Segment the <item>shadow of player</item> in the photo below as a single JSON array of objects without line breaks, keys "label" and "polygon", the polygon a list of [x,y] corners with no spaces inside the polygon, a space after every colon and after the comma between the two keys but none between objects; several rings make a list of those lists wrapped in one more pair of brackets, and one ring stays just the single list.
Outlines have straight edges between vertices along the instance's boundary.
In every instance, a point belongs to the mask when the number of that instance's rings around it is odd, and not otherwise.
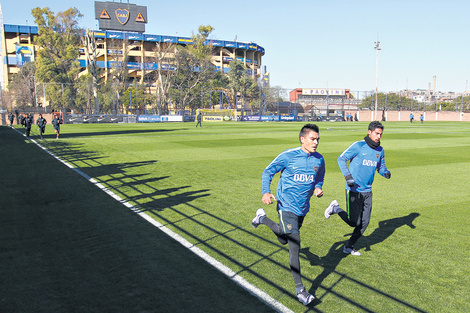
[{"label": "shadow of player", "polygon": [[[315,293],[318,288],[322,283],[331,273],[335,272],[336,268],[339,264],[343,258],[347,257],[348,255],[342,252],[343,247],[346,241],[338,241],[331,246],[327,254],[323,257],[319,257],[309,251],[309,247],[301,249],[300,253],[304,254],[309,261],[312,266],[319,266],[323,267],[323,271],[312,281],[312,286],[308,293],[315,295]],[[315,303],[318,304],[321,300],[317,298]]]},{"label": "shadow of player", "polygon": [[365,247],[365,251],[370,251],[372,246],[376,244],[380,243],[384,241],[394,233],[396,229],[406,225],[413,229],[416,227],[413,223],[416,218],[421,215],[418,213],[410,213],[409,215],[401,217],[394,218],[382,221],[380,221],[378,226],[370,235],[362,237],[355,246],[359,249]]},{"label": "shadow of player", "polygon": [[[347,240],[335,242],[324,257],[320,257],[310,252],[309,247],[300,249],[300,253],[305,255],[312,266],[319,266],[323,267],[323,271],[313,280],[311,289],[308,291],[313,295],[323,282],[330,274],[335,273],[336,268],[344,257],[350,256],[347,254],[343,253],[343,247],[347,242]],[[368,236],[361,237],[356,245],[358,248],[365,247],[367,251],[371,251],[371,246],[382,242],[393,234],[395,230],[402,226],[406,225],[413,229],[416,227],[412,222],[421,214],[417,213],[410,213],[409,215],[390,219],[379,222],[379,226]],[[314,303],[318,304],[321,299],[317,299]],[[333,286],[325,289],[331,290],[334,286]],[[343,276],[345,274],[336,273],[336,274]]]}]

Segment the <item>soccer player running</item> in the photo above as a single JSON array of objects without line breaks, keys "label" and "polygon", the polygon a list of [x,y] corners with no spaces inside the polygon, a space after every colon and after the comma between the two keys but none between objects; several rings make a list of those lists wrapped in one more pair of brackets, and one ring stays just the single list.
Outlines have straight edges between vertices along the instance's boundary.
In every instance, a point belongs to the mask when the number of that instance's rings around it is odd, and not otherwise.
[{"label": "soccer player running", "polygon": [[37,119],[36,123],[39,128],[40,134],[41,139],[43,139],[43,135],[45,131],[45,129],[47,122],[45,118],[43,118],[42,114],[39,114],[39,118]]},{"label": "soccer player running", "polygon": [[[301,146],[296,148],[286,150],[278,155],[264,170],[262,174],[262,202],[267,205],[277,200],[277,208],[280,224],[274,222],[266,216],[264,209],[258,209],[252,223],[255,228],[262,224],[268,226],[274,233],[281,244],[288,244],[289,250],[289,263],[295,284],[297,297],[306,306],[315,299],[313,295],[309,294],[302,283],[299,257],[300,245],[300,229],[304,219],[310,208],[310,199],[312,195],[320,198],[323,194],[322,188],[325,172],[325,164],[323,156],[316,151],[319,143],[319,128],[313,124],[307,124],[301,128],[299,136]],[[281,172],[276,195],[271,194],[270,187],[273,177],[277,172]]]},{"label": "soccer player running", "polygon": [[56,139],[59,139],[60,131],[60,125],[63,124],[63,120],[60,117],[60,115],[56,115],[52,121],[53,126],[56,134]]},{"label": "soccer player running", "polygon": [[[372,206],[372,192],[371,188],[376,170],[381,175],[388,179],[392,176],[385,164],[384,150],[380,145],[380,141],[383,131],[383,126],[379,121],[374,121],[369,124],[368,130],[368,134],[363,140],[352,143],[338,158],[337,161],[341,171],[346,180],[346,204],[347,212],[340,208],[337,200],[333,200],[323,213],[327,219],[333,214],[337,214],[350,226],[355,228],[349,240],[343,249],[343,253],[361,256],[360,252],[354,249],[354,245],[357,241],[364,233],[370,221]],[[348,169],[347,162],[350,161]]]}]

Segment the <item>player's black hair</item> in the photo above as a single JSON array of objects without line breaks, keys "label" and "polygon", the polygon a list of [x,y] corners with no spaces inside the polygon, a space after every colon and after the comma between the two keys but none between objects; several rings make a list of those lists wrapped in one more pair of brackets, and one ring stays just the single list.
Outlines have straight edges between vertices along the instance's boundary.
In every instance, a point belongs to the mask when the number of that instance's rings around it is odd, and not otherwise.
[{"label": "player's black hair", "polygon": [[304,125],[301,130],[299,135],[299,139],[300,137],[304,137],[309,133],[307,132],[313,131],[319,134],[319,129],[317,125],[308,123],[310,124],[308,124]]},{"label": "player's black hair", "polygon": [[377,128],[379,128],[383,130],[384,128],[384,126],[378,121],[373,121],[369,124],[368,129],[368,130],[373,131]]}]

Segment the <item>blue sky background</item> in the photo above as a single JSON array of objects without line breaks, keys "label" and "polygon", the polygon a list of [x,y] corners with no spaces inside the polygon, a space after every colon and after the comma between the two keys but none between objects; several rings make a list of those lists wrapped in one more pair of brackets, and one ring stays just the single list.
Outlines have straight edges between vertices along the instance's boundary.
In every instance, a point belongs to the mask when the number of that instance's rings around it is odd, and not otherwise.
[{"label": "blue sky background", "polygon": [[[270,73],[271,85],[291,89],[299,87],[306,88],[346,88],[355,91],[375,91],[376,57],[374,42],[378,39],[383,47],[379,54],[379,91],[391,91],[407,89],[426,89],[436,76],[436,90],[461,92],[470,88],[467,82],[470,78],[470,0],[435,1],[431,0],[407,0],[346,1],[304,0],[295,1],[261,0],[216,1],[210,0],[190,1],[184,0],[162,1],[138,0],[129,2],[148,7],[148,22],[145,33],[164,35],[190,36],[201,25],[211,25],[216,29],[212,34],[213,39],[256,42],[267,50],[262,60]],[[84,15],[80,23],[84,28],[99,29],[94,16],[94,1],[50,0],[35,1],[31,0],[12,1],[0,0],[3,13],[3,20],[5,24],[35,25],[30,11],[35,6],[49,7],[56,13],[74,6]]]}]

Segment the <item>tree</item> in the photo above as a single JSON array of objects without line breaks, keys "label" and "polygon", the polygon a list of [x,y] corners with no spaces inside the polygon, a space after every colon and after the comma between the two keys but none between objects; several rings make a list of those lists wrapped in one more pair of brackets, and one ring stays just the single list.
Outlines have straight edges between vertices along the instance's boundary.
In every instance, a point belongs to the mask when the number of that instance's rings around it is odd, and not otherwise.
[{"label": "tree", "polygon": [[274,86],[272,87],[268,86],[262,88],[262,92],[265,96],[266,102],[266,109],[271,112],[278,111],[279,105],[278,107],[279,102],[283,102],[282,96],[285,96],[285,89],[284,89],[280,86]]},{"label": "tree", "polygon": [[193,44],[187,47],[178,47],[174,59],[176,68],[171,80],[171,93],[173,100],[177,102],[180,110],[188,106],[194,110],[195,107],[201,106],[200,97],[202,90],[209,85],[211,80],[216,77],[216,72],[214,67],[211,62],[211,57],[212,45],[205,44],[209,35],[214,29],[210,26],[199,26],[199,34],[192,36]]},{"label": "tree", "polygon": [[245,66],[241,61],[235,59],[230,62],[230,68],[227,75],[229,81],[229,85],[234,95],[240,95],[242,99],[244,108],[246,104],[244,99],[247,97],[254,97],[258,91],[256,81],[248,75],[247,70]]},{"label": "tree", "polygon": [[114,92],[114,96],[116,99],[116,107],[121,109],[121,97],[126,90],[128,86],[127,86],[129,75],[127,64],[129,61],[129,42],[126,40],[112,40],[109,45],[112,50],[115,50],[115,54],[112,62],[110,62],[112,67],[111,72],[112,84]]},{"label": "tree", "polygon": [[470,96],[466,96],[466,97],[461,96],[453,100],[452,103],[448,103],[442,104],[442,110],[446,110],[450,111],[453,110],[457,111],[468,112],[470,109]]},{"label": "tree", "polygon": [[82,16],[77,8],[71,8],[56,15],[47,7],[41,9],[38,7],[32,10],[32,14],[38,27],[38,35],[35,39],[35,44],[39,46],[36,62],[38,80],[43,83],[48,83],[47,94],[50,101],[54,109],[70,107],[74,108],[74,103],[76,95],[76,90],[75,83],[78,77],[80,70],[80,65],[78,61],[80,41],[80,34],[81,30],[78,26],[78,21]]},{"label": "tree", "polygon": [[[412,99],[407,98],[395,93],[387,93],[389,94],[382,93],[378,93],[377,98],[377,106],[378,110],[411,110],[413,106]],[[358,108],[367,108],[371,110],[375,110],[375,94],[371,93],[368,97],[364,98]]]},{"label": "tree", "polygon": [[175,53],[176,45],[172,43],[159,43],[157,42],[154,51],[155,62],[157,63],[157,69],[155,82],[157,87],[156,90],[157,104],[157,110],[158,114],[162,114],[162,110],[166,115],[168,112],[168,106],[170,98],[170,89],[172,81],[171,77],[173,76],[175,72],[173,66],[170,62],[170,56]]},{"label": "tree", "polygon": [[97,48],[96,39],[92,31],[87,30],[85,36],[82,37],[83,44],[86,47],[87,65],[88,72],[91,76],[92,80],[91,84],[92,88],[94,103],[94,113],[97,114],[99,113],[98,87],[98,77],[97,54]]},{"label": "tree", "polygon": [[23,65],[18,73],[13,76],[11,84],[9,86],[9,90],[13,97],[16,101],[16,105],[20,107],[34,106],[36,102],[35,85],[35,79],[36,67],[34,62],[28,62]]},{"label": "tree", "polygon": [[128,87],[122,96],[122,105],[128,110],[135,114],[137,112],[144,107],[144,103],[146,100],[146,96],[145,91],[142,86],[139,88],[137,84],[136,85]]}]

